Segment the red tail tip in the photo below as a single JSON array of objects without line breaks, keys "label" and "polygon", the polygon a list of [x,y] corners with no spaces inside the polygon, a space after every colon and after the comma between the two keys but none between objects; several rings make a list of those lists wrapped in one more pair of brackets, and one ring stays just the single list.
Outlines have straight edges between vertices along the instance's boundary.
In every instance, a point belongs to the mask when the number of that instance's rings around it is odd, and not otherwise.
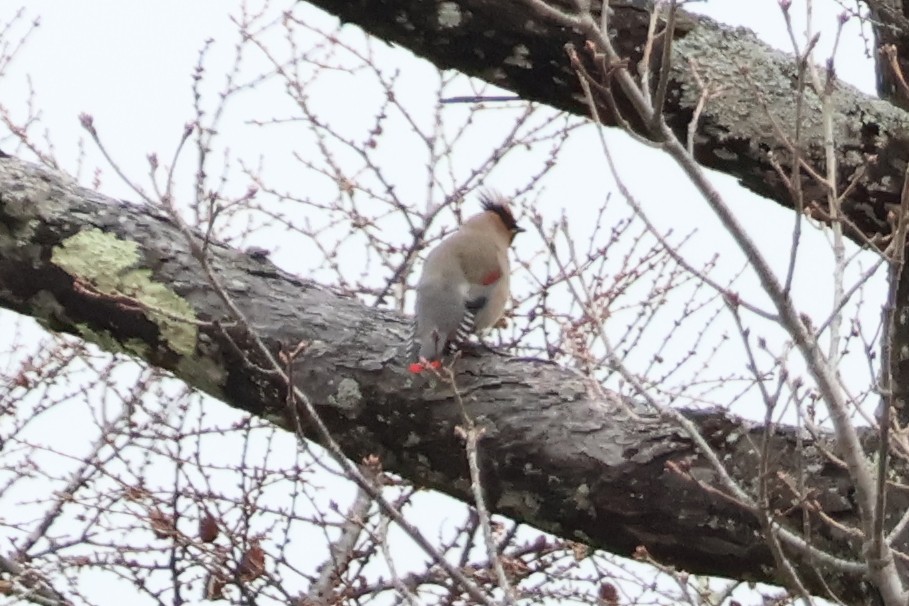
[{"label": "red tail tip", "polygon": [[426,361],[421,359],[421,361],[412,363],[408,366],[409,371],[414,374],[420,374],[424,370],[431,368],[435,370],[441,369],[442,365],[441,360]]}]

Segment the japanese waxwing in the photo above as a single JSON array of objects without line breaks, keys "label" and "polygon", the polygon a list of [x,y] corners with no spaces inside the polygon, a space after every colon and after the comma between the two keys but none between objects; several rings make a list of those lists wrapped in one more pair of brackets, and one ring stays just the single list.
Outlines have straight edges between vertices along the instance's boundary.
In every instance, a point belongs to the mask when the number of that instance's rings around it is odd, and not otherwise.
[{"label": "japanese waxwing", "polygon": [[410,372],[419,373],[428,364],[435,368],[441,367],[441,357],[454,349],[472,333],[482,331],[494,325],[502,316],[510,296],[508,249],[516,234],[525,230],[518,226],[505,198],[495,193],[485,193],[480,196],[484,211],[470,218],[454,233],[446,238],[429,253],[416,289],[415,322],[411,354],[413,363],[409,365]]}]

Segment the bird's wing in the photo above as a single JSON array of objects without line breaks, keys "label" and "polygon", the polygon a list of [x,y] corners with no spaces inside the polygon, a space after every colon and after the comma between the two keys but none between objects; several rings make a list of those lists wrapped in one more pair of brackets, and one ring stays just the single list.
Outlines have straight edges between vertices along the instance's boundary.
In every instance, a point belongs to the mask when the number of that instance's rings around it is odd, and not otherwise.
[{"label": "bird's wing", "polygon": [[503,263],[499,249],[493,241],[486,241],[459,246],[458,253],[458,259],[463,273],[471,287],[493,287],[502,277],[506,269]]}]

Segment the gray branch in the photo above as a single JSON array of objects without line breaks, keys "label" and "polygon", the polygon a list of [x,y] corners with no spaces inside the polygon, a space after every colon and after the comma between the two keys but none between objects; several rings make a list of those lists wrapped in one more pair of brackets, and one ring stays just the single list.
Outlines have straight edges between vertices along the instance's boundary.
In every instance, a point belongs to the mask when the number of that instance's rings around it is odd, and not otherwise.
[{"label": "gray branch", "polygon": [[[590,394],[583,378],[548,362],[489,355],[459,361],[457,383],[469,413],[487,430],[479,450],[488,505],[496,512],[560,536],[625,556],[642,546],[660,560],[692,572],[774,582],[773,559],[754,516],[722,493],[716,474],[682,431],[668,420],[642,411],[638,421],[623,413],[614,393],[605,401]],[[286,390],[274,377],[256,370],[258,359],[247,335],[233,324],[174,223],[154,209],[114,200],[79,186],[62,174],[9,157],[0,159],[0,305],[37,319],[50,330],[70,333],[174,373],[178,378],[228,404],[291,429],[293,416],[283,409]],[[262,257],[211,244],[211,264],[256,331],[272,350],[306,344],[294,370],[295,383],[311,397],[337,440],[352,460],[379,454],[385,468],[414,482],[470,503],[471,494],[464,447],[453,431],[462,416],[450,390],[427,377],[410,375],[402,355],[408,320],[391,312],[371,309],[318,285],[282,272]],[[814,506],[843,525],[859,524],[847,472],[826,460],[822,450],[835,451],[828,437],[817,442],[805,437],[804,472],[810,494],[811,544],[841,559],[860,560],[861,544],[817,517]],[[764,429],[716,411],[686,412],[744,488],[757,486],[758,446]],[[782,525],[802,530],[802,504],[791,490],[797,484],[796,439],[793,429],[777,428],[772,438],[772,509]],[[791,551],[810,589],[823,593],[819,575],[848,603],[864,602],[866,586],[850,567]],[[909,505],[905,490],[893,490],[888,501],[890,526]],[[874,447],[873,436],[867,435],[869,453]]]},{"label": "gray branch", "polygon": [[[796,130],[797,60],[765,44],[747,29],[722,26],[711,19],[682,12],[676,27],[664,114],[670,126],[684,142],[702,89],[694,73],[712,91],[723,91],[708,102],[699,122],[693,150],[699,163],[737,178],[746,188],[789,208],[795,207],[790,191],[773,166],[775,160],[788,175],[793,156],[779,134],[791,137]],[[609,79],[590,58],[581,35],[538,16],[522,1],[457,0],[441,2],[389,0],[380,3],[348,0],[308,0],[312,3],[384,40],[400,45],[444,69],[452,68],[514,92],[524,99],[536,101],[580,115],[589,114],[565,50],[569,43],[606,84]],[[843,207],[854,228],[849,235],[858,240],[890,232],[887,211],[898,207],[904,169],[909,158],[909,114],[889,103],[864,94],[843,83],[835,82],[835,129],[840,192],[849,191]],[[609,25],[618,53],[627,58],[634,74],[641,57],[650,17],[647,0],[611,0]],[[820,104],[816,93],[805,91],[801,131],[800,156],[823,175],[824,159]],[[803,173],[803,190],[808,211],[812,201],[826,199],[821,185]],[[615,86],[617,108],[632,128],[647,133]],[[895,0],[877,0],[871,3],[884,18],[896,19],[896,12],[881,8]],[[606,103],[600,111],[610,124],[619,122]],[[890,27],[888,42],[903,33]],[[566,10],[574,3],[552,1]],[[823,212],[812,213],[823,220]]]}]

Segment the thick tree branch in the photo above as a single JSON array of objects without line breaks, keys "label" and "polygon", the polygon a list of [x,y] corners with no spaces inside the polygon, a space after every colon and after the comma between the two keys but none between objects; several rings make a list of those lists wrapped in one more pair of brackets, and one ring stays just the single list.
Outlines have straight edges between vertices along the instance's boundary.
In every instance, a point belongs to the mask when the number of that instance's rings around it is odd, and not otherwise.
[{"label": "thick tree branch", "polygon": [[[716,472],[677,425],[642,411],[640,420],[630,419],[615,402],[591,397],[582,378],[552,364],[490,355],[458,362],[457,384],[468,413],[486,430],[480,452],[488,505],[495,511],[569,539],[627,556],[643,545],[657,558],[693,572],[774,582],[773,561],[754,516],[724,494]],[[0,305],[37,318],[51,330],[72,333],[170,371],[184,381],[231,405],[292,429],[281,384],[255,369],[256,357],[246,336],[231,322],[175,225],[156,210],[116,201],[80,187],[64,175],[11,158],[0,158]],[[210,262],[261,338],[273,349],[305,342],[294,369],[295,382],[316,403],[334,435],[352,459],[378,453],[385,467],[413,481],[470,502],[470,484],[464,449],[454,430],[463,420],[450,388],[429,378],[409,375],[402,358],[407,319],[332,294],[327,289],[281,272],[264,259],[212,244]],[[844,526],[858,523],[847,472],[823,456],[837,449],[825,440],[810,442],[803,457],[811,499],[800,503],[792,489],[798,484],[792,464],[797,441],[793,431],[784,428],[773,433],[770,489],[778,523],[801,529],[803,504],[814,522],[812,545],[844,560],[855,560],[862,546],[817,516],[817,509]],[[686,413],[742,487],[757,486],[762,430],[719,412]],[[817,557],[805,558],[787,545],[812,590],[821,592],[817,571],[847,602],[864,602],[864,583]],[[888,529],[909,505],[909,494],[894,488],[888,501]],[[864,434],[868,451],[874,448],[872,435]]]},{"label": "thick tree branch", "polygon": [[[679,11],[665,105],[662,110],[668,123],[684,142],[704,84],[715,93],[701,113],[693,148],[700,163],[737,178],[747,188],[792,209],[791,192],[772,164],[787,166],[793,156],[780,136],[795,131],[798,79],[796,59],[766,45],[747,29],[721,26],[711,19]],[[383,39],[403,46],[443,68],[452,68],[513,91],[522,97],[585,116],[589,114],[564,46],[570,42],[586,58],[584,37],[528,10],[524,2],[386,0],[382,2],[339,0],[308,0],[315,5]],[[842,208],[855,228],[849,235],[858,240],[890,232],[886,210],[899,206],[903,167],[909,159],[909,115],[888,103],[863,94],[840,82],[834,96],[839,192],[850,191]],[[609,24],[617,51],[635,66],[645,45],[650,3],[644,0],[612,0]],[[801,125],[802,159],[824,174],[823,133],[818,96],[808,91]],[[806,211],[813,212],[812,202],[825,200],[823,186],[803,172]],[[643,125],[636,124],[616,86],[616,99],[625,119],[643,132]],[[617,117],[604,106],[601,111],[606,123],[617,124]],[[812,213],[823,220],[823,212]]]},{"label": "thick tree branch", "polygon": [[[904,80],[909,74],[909,6],[902,0],[865,0],[871,17],[870,22],[875,34],[878,50],[874,55],[876,71],[877,89],[880,96],[904,109],[909,108],[909,99]],[[892,59],[890,53],[880,52],[881,47],[892,46],[893,54]]]}]

